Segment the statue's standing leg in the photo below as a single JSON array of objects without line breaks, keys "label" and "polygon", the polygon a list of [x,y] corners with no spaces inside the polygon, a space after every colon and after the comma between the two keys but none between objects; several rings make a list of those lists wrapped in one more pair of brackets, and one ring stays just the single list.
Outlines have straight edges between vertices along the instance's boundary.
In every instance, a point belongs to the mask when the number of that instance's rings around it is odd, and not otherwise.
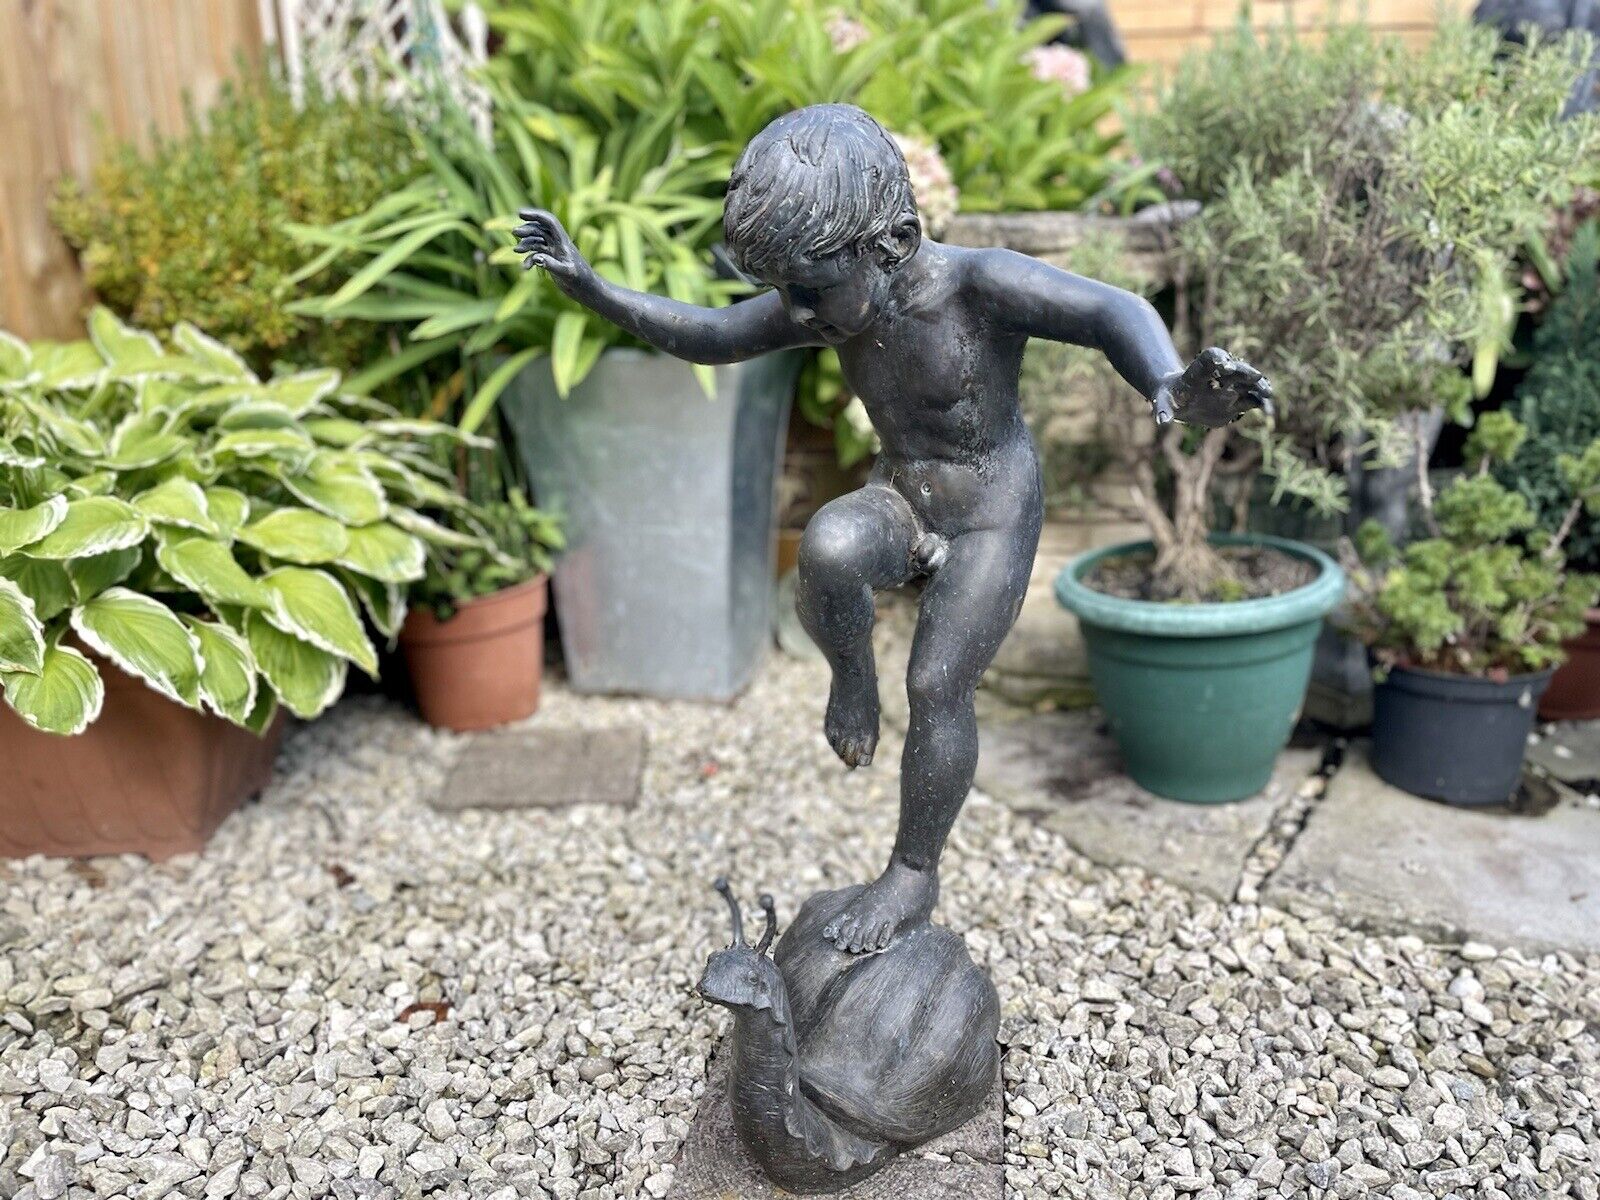
[{"label": "statue's standing leg", "polygon": [[888,945],[896,930],[930,915],[938,895],[938,865],[949,833],[972,784],[979,752],[974,698],[977,685],[1018,615],[1029,582],[1040,531],[1040,514],[1031,512],[1011,528],[972,531],[953,538],[949,557],[924,588],[908,672],[909,725],[901,765],[901,814],[894,852],[884,873],[828,927],[827,935],[842,949],[868,952]]},{"label": "statue's standing leg", "polygon": [[906,500],[885,486],[871,484],[827,504],[810,520],[800,546],[796,609],[805,628],[826,657],[833,673],[824,734],[837,754],[851,768],[871,762],[879,735],[879,702],[871,637],[875,614],[873,591],[903,584],[911,575],[911,546],[919,530]]}]

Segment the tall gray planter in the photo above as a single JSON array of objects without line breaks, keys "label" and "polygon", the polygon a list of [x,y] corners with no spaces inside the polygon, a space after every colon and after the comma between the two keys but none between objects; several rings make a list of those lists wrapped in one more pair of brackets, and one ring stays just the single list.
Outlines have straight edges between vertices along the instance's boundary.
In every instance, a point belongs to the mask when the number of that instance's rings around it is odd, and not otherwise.
[{"label": "tall gray planter", "polygon": [[564,515],[568,546],[556,564],[552,581],[569,679],[580,691],[633,693],[670,698],[728,700],[748,683],[770,640],[772,627],[774,487],[801,351],[716,368],[716,395],[709,399],[689,367],[663,355],[621,348],[604,353],[590,375],[563,400],[557,395],[547,359],[529,365],[501,398],[537,502]]}]

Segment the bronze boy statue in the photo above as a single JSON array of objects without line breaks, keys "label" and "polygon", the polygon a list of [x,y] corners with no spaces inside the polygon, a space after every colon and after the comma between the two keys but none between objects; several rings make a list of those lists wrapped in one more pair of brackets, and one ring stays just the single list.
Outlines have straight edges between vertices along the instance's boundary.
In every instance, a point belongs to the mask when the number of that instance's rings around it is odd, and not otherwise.
[{"label": "bronze boy statue", "polygon": [[902,764],[900,826],[889,866],[823,932],[840,949],[859,954],[885,949],[899,930],[927,920],[938,898],[938,864],[949,833],[973,781],[978,749],[974,691],[1017,616],[1029,581],[1043,516],[1039,464],[1019,407],[1018,379],[1027,338],[1038,337],[1096,348],[1151,402],[1155,421],[1219,426],[1253,409],[1270,409],[1270,388],[1257,370],[1210,349],[1185,369],[1158,314],[1145,299],[1007,250],[951,247],[923,237],[904,158],[884,129],[858,107],[830,104],[796,110],[772,122],[745,149],[727,185],[725,241],[742,269],[772,289],[724,308],[703,308],[625,289],[595,273],[552,213],[525,209],[517,246],[570,296],[662,352],[698,363],[727,363],[790,347],[833,346],[850,387],[863,401],[883,445],[866,486],[823,507],[809,523],[800,550],[798,612],[834,673],[824,726],[827,740],[849,768],[871,763],[879,734],[879,706],[872,646],[873,592],[926,576],[907,678],[910,717]]}]

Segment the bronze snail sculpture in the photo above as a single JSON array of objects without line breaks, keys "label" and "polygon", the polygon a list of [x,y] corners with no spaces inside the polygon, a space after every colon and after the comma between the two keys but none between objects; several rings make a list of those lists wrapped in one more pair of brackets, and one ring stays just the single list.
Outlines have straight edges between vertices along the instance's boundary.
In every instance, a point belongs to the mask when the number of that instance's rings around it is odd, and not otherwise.
[{"label": "bronze snail sculpture", "polygon": [[839,950],[823,930],[861,891],[861,886],[814,894],[768,958],[778,925],[772,896],[760,897],[767,924],[757,944],[745,942],[740,908],[724,878],[715,881],[732,914],[733,944],[711,955],[697,989],[702,997],[734,1013],[729,1084],[733,1121],[740,1138],[772,1181],[794,1193],[818,1193],[842,1190],[884,1167],[900,1153],[962,1125],[979,1110],[998,1073],[998,995],[988,975],[973,963],[960,936],[926,920],[904,930],[883,951],[865,955]]}]

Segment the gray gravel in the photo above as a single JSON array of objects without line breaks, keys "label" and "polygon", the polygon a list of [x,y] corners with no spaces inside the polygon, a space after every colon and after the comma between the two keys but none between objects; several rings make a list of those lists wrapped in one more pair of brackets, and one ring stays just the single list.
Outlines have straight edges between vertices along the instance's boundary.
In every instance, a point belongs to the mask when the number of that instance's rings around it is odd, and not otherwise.
[{"label": "gray gravel", "polygon": [[[557,726],[646,725],[652,742],[640,808],[439,815],[423,803],[462,744],[375,700],[351,701],[292,739],[264,802],[228,821],[206,853],[153,867],[136,858],[0,865],[0,1197],[70,1197],[664,1197],[724,1018],[690,994],[705,952],[722,942],[724,916],[707,883],[726,870],[745,892],[771,889],[786,917],[809,891],[870,877],[893,836],[896,735],[889,729],[874,769],[846,776],[818,733],[826,679],[818,664],[777,661],[733,708],[580,698],[555,687],[538,721]],[[1176,1198],[1361,1196],[1596,1199],[1600,1164],[1600,963],[1364,934],[1247,903],[1219,904],[1130,869],[1105,870],[1074,854],[1059,837],[979,795],[969,805],[950,848],[942,913],[993,971],[1004,1001],[1008,1195]]]}]

